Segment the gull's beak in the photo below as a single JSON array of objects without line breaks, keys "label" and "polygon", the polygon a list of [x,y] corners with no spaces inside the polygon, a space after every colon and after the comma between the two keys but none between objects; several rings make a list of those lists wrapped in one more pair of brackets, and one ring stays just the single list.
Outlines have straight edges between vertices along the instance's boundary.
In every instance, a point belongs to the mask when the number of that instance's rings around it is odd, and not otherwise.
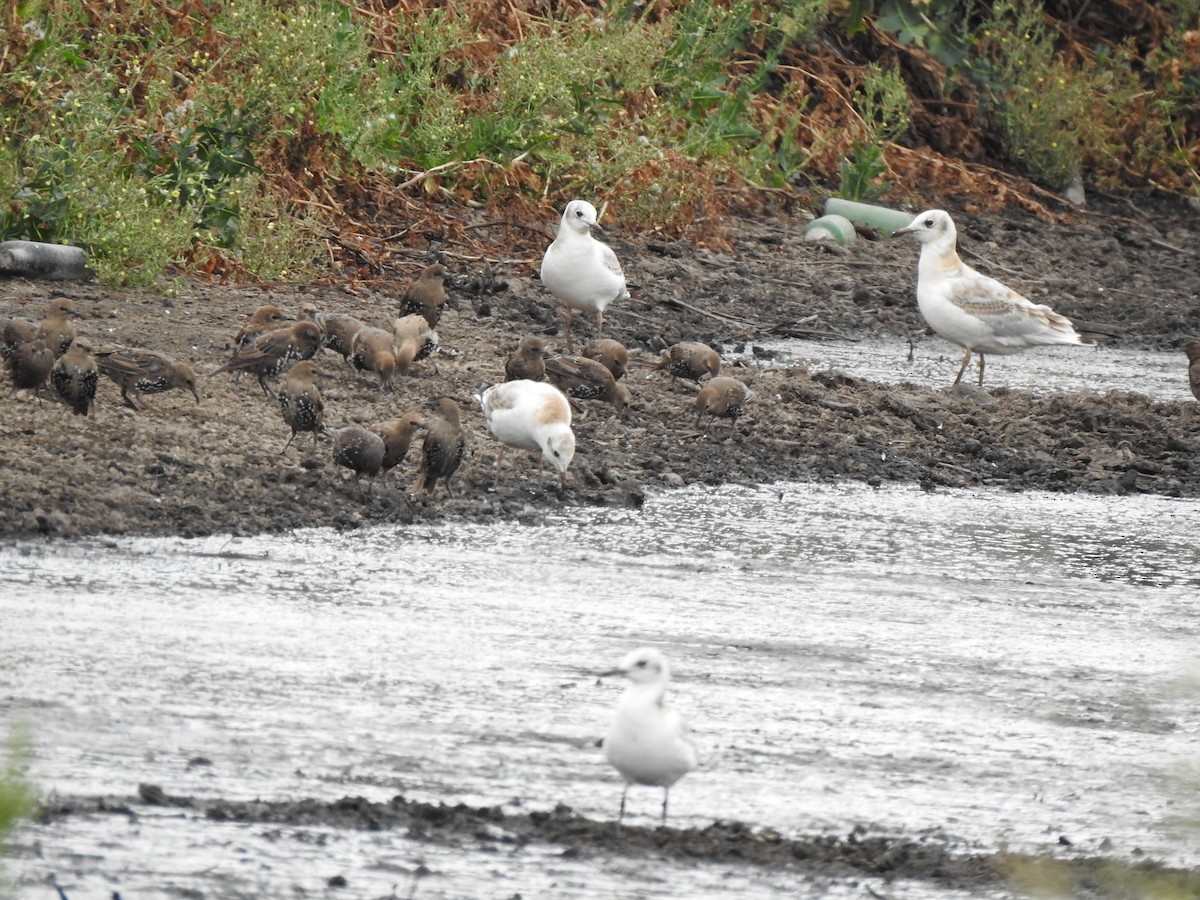
[{"label": "gull's beak", "polygon": [[599,677],[609,677],[621,675],[625,675],[626,671],[619,667],[599,673]]},{"label": "gull's beak", "polygon": [[896,230],[892,232],[892,236],[902,235],[912,233],[914,229],[912,225],[910,225]]}]

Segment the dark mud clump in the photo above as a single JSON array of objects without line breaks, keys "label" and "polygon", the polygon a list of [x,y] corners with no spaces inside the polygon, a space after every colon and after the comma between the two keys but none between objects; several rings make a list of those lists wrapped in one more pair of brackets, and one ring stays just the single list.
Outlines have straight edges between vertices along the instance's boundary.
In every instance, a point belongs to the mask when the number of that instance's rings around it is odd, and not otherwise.
[{"label": "dark mud clump", "polygon": [[1074,884],[1073,896],[1120,897],[1132,885],[1195,884],[1195,873],[1170,869],[1151,861],[1125,866],[1098,857],[1059,861],[1007,853],[979,854],[929,836],[918,840],[877,835],[858,829],[844,837],[825,835],[787,837],[768,829],[755,829],[739,822],[718,821],[701,828],[644,827],[590,820],[561,805],[551,811],[511,812],[503,808],[423,803],[398,795],[386,802],[373,802],[357,796],[333,800],[240,801],[168,795],[159,785],[142,784],[137,798],[101,797],[56,797],[41,807],[38,818],[43,824],[74,816],[119,815],[136,822],[139,808],[168,807],[197,814],[211,821],[278,825],[318,832],[322,829],[402,832],[408,840],[434,843],[468,852],[510,853],[530,844],[557,847],[563,857],[668,859],[684,862],[696,860],[733,866],[759,867],[830,885],[868,877],[892,881],[919,881],[966,893],[994,890],[1041,874],[1060,886]]},{"label": "dark mud clump", "polygon": [[[366,497],[331,460],[329,441],[301,436],[282,454],[290,430],[253,378],[202,377],[230,357],[232,337],[255,306],[273,302],[294,315],[306,303],[387,326],[397,314],[402,290],[428,258],[413,250],[411,264],[371,279],[305,286],[184,284],[176,294],[14,280],[0,282],[0,315],[38,319],[52,297],[69,296],[84,313],[77,327],[97,349],[138,345],[195,363],[203,403],[180,391],[147,398],[152,408],[140,413],[122,406],[116,386],[102,378],[95,418],[75,417],[55,401],[0,388],[0,456],[5,488],[0,536],[253,533],[319,525],[349,530],[367,524],[435,520],[535,519],[551,508],[581,505],[639,505],[647,489],[680,485],[840,479],[918,483],[928,488],[978,486],[1106,493],[1148,492],[1200,497],[1200,420],[1194,403],[1156,403],[1130,391],[1037,397],[1004,388],[1002,374],[992,375],[985,390],[888,385],[794,367],[726,364],[725,373],[752,383],[756,398],[732,430],[727,420],[697,430],[691,405],[695,390],[651,370],[661,348],[681,340],[700,340],[728,349],[788,335],[834,341],[870,336],[894,342],[898,357],[927,334],[914,302],[917,248],[904,240],[862,240],[847,248],[803,241],[804,215],[781,210],[728,221],[735,249],[728,253],[612,231],[609,236],[625,265],[634,297],[606,313],[606,335],[624,341],[635,354],[627,380],[634,399],[627,417],[594,402],[576,422],[578,450],[566,487],[538,479],[530,455],[511,450],[497,468],[497,443],[487,434],[474,397],[483,386],[503,379],[503,361],[523,334],[540,334],[558,352],[561,316],[536,278],[536,264],[551,234],[530,237],[529,223],[495,223],[483,230],[495,244],[484,258],[444,246],[454,304],[437,328],[447,353],[414,365],[389,394],[355,374],[334,354],[318,357],[329,375],[320,381],[329,426],[381,423],[443,394],[459,400],[468,432],[468,456],[452,484],[455,497],[416,501],[405,490],[415,477],[415,454]],[[1200,332],[1200,228],[1193,213],[1164,203],[1147,212],[1121,204],[1056,224],[1015,216],[976,217],[957,212],[963,257],[1070,317],[1115,325],[1117,346],[1172,351]],[[592,335],[589,321],[576,317],[580,345]]]}]

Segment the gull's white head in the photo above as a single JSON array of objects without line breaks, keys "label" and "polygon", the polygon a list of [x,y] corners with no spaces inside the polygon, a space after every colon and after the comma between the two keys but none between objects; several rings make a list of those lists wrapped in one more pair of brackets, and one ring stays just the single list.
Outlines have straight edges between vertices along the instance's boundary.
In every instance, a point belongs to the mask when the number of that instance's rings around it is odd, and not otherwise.
[{"label": "gull's white head", "polygon": [[542,453],[544,458],[561,476],[565,475],[575,453],[575,438],[569,424],[563,428],[552,431],[546,435],[542,443]]},{"label": "gull's white head", "polygon": [[669,680],[669,668],[665,656],[657,649],[650,647],[642,647],[628,653],[617,667],[604,673],[604,675],[622,675],[636,684],[651,684],[660,682],[664,683]]},{"label": "gull's white head", "polygon": [[589,202],[584,200],[573,200],[568,203],[561,220],[562,227],[567,227],[578,233],[586,233],[592,228],[599,229],[597,209]]},{"label": "gull's white head", "polygon": [[956,228],[949,214],[945,210],[936,209],[923,212],[914,218],[908,226],[895,231],[894,235],[913,234],[922,245],[946,240],[952,247],[956,239]]}]

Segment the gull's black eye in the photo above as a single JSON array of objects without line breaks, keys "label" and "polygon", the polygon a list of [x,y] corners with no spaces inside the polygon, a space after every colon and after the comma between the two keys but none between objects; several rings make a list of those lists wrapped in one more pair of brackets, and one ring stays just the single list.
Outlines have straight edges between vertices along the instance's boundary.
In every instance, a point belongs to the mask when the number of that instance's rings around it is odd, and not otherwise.
[{"label": "gull's black eye", "polygon": [[646,660],[643,659],[638,661],[636,664],[638,668],[645,668],[647,664]]},{"label": "gull's black eye", "polygon": [[930,228],[934,227],[934,221],[931,217],[924,222],[925,227]]}]

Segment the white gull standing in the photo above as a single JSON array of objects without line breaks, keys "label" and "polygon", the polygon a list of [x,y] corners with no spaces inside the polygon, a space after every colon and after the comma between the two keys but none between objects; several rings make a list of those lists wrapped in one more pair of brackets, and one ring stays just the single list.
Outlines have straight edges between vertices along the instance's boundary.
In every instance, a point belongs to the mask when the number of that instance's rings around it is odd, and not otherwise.
[{"label": "white gull standing", "polygon": [[663,787],[662,822],[666,821],[670,787],[698,765],[697,750],[679,713],[665,706],[664,697],[669,678],[669,669],[665,656],[655,648],[645,647],[630,651],[617,667],[603,675],[623,675],[631,681],[618,703],[615,717],[603,744],[607,761],[616,768],[625,780],[618,821],[623,819],[628,788],[632,783]]},{"label": "white gull standing", "polygon": [[1093,343],[1078,332],[1071,321],[1045,305],[1035,304],[997,280],[976,271],[961,260],[956,249],[956,228],[949,214],[942,210],[930,210],[917,215],[910,224],[894,234],[913,234],[921,244],[917,290],[918,308],[929,326],[942,337],[965,348],[966,352],[954,384],[959,384],[974,352],[979,354],[979,386],[983,384],[985,354],[1012,354],[1040,345]]},{"label": "white gull standing", "polygon": [[562,215],[556,237],[545,252],[540,271],[542,282],[564,307],[564,330],[568,352],[573,352],[570,328],[574,311],[595,312],[597,319],[597,337],[601,337],[604,311],[612,301],[629,298],[622,267],[613,249],[592,237],[592,229],[600,230],[595,207],[585,200],[571,200]]},{"label": "white gull standing", "polygon": [[540,453],[539,472],[544,462],[549,462],[559,475],[560,483],[565,483],[566,473],[575,453],[575,438],[571,427],[572,415],[568,399],[560,390],[548,383],[529,380],[515,380],[494,385],[486,389],[480,397],[481,408],[489,430],[496,439],[509,446]]}]

